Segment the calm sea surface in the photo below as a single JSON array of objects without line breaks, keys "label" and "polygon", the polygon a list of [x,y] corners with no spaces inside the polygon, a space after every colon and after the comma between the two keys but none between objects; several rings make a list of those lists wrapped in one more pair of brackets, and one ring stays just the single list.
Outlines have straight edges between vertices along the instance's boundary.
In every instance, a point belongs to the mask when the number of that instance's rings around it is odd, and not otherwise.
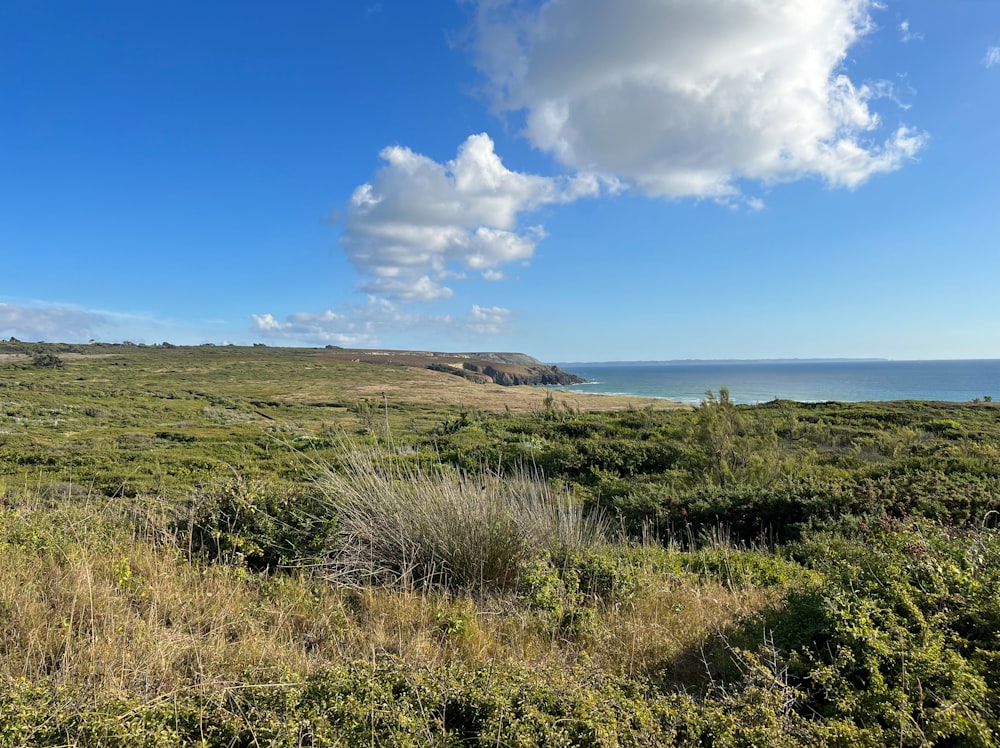
[{"label": "calm sea surface", "polygon": [[709,389],[718,392],[720,387],[728,387],[732,400],[741,403],[765,402],[777,398],[799,401],[834,401],[852,402],[912,399],[962,402],[990,395],[1000,402],[1000,360],[933,361],[844,361],[745,362],[561,363],[563,369],[589,380],[587,384],[563,388],[583,392],[664,398],[697,404]]}]

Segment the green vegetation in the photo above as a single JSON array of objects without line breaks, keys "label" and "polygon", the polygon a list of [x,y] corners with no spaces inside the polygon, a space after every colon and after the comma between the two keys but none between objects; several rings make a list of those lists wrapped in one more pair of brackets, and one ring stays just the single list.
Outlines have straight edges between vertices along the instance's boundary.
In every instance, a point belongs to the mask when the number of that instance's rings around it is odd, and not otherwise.
[{"label": "green vegetation", "polygon": [[0,746],[581,745],[585,746],[996,745],[1000,721],[1000,414],[994,403],[733,404],[724,389],[695,409],[585,412],[543,395],[529,407],[471,407],[461,401],[475,385],[448,374],[325,359],[320,351],[220,347],[39,345],[0,342]]}]

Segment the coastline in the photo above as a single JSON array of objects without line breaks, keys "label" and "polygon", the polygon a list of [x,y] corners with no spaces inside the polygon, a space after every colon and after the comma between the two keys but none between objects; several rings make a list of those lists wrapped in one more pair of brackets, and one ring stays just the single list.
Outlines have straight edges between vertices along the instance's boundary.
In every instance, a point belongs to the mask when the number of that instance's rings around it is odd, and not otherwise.
[{"label": "coastline", "polygon": [[661,399],[692,405],[700,404],[709,390],[717,392],[723,387],[727,388],[733,401],[740,404],[762,403],[779,399],[805,403],[898,401],[905,400],[953,402],[990,401],[994,395],[1000,396],[1000,359],[912,361],[898,361],[885,359],[785,360],[785,361],[662,362],[563,364],[570,371],[588,380],[585,384],[554,388],[584,394]]}]

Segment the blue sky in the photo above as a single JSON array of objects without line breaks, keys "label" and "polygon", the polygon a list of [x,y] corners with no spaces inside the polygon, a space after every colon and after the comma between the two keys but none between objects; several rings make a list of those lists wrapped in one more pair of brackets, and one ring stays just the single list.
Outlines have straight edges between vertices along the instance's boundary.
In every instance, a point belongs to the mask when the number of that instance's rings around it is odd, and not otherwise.
[{"label": "blue sky", "polygon": [[1000,358],[1000,3],[993,0],[462,0],[172,2],[4,0],[0,15],[0,336],[31,340],[213,343],[522,351],[549,361],[699,358],[880,357],[903,359]]}]

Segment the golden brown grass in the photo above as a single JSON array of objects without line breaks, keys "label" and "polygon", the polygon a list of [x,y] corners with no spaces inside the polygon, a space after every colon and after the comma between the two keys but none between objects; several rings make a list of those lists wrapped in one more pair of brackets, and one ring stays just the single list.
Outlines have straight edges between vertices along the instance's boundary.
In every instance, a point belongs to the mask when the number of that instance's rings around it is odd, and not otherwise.
[{"label": "golden brown grass", "polygon": [[21,505],[5,509],[0,545],[0,681],[49,681],[94,693],[132,695],[148,700],[189,688],[213,689],[244,681],[279,682],[309,675],[322,668],[354,661],[393,658],[415,667],[449,664],[545,667],[585,661],[607,670],[630,675],[656,674],[670,661],[747,614],[773,603],[774,593],[755,589],[733,589],[689,575],[670,577],[642,570],[638,595],[625,605],[597,607],[590,636],[565,639],[546,617],[527,609],[510,595],[476,599],[448,594],[383,588],[338,586],[308,572],[269,577],[187,558],[152,524],[135,531],[120,506],[85,501],[53,508]]}]

